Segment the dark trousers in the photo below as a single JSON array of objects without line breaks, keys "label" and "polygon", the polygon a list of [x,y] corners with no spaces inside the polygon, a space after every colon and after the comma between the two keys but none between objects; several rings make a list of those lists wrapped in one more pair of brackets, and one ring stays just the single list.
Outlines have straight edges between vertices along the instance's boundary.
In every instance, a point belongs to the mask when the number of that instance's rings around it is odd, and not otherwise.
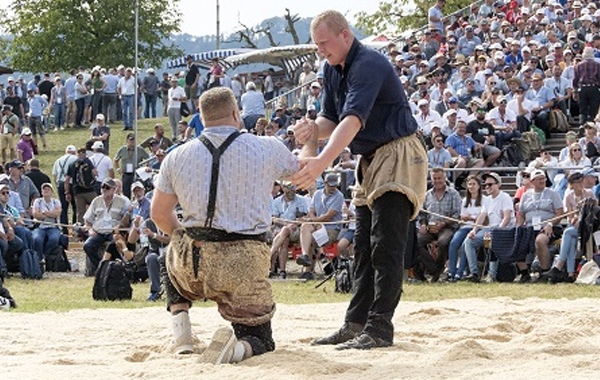
[{"label": "dark trousers", "polygon": [[156,118],[156,107],[157,95],[155,94],[144,94],[145,98],[145,103],[144,118],[148,119],[149,118]]},{"label": "dark trousers", "polygon": [[394,330],[392,322],[392,317],[401,297],[405,250],[407,245],[409,220],[412,211],[413,205],[404,194],[396,192],[388,192],[375,200],[371,210],[366,206],[360,206],[356,208],[356,215],[357,225],[355,235],[355,291],[351,300],[344,321],[364,325],[364,332],[392,343]]},{"label": "dark trousers", "polygon": [[[427,270],[433,277],[439,277],[444,270],[446,261],[448,257],[448,248],[451,240],[455,233],[454,228],[446,228],[438,234],[434,234],[427,232],[423,234],[419,233],[418,236],[418,260],[421,266],[418,270]],[[438,251],[437,249],[438,256],[435,258],[431,255],[428,249],[428,245],[437,240]]]},{"label": "dark trousers", "polygon": [[105,116],[108,122],[112,122],[116,120],[117,110],[118,112],[117,106],[119,102],[117,100],[117,93],[103,93],[102,98],[102,112]]},{"label": "dark trousers", "polygon": [[547,111],[543,111],[536,114],[534,112],[534,116],[533,120],[535,125],[543,131],[547,139],[551,138],[550,137],[549,122],[549,112]]},{"label": "dark trousers", "polygon": [[113,240],[112,234],[101,234],[97,233],[95,236],[91,236],[84,242],[83,248],[87,256],[86,265],[89,264],[89,266],[86,270],[86,275],[90,276],[94,275],[104,254],[104,249],[105,243],[110,242]]},{"label": "dark trousers", "polygon": [[134,180],[134,173],[124,173],[122,176],[122,187],[123,195],[127,197],[129,199],[131,199],[131,185],[133,184]]},{"label": "dark trousers", "polygon": [[75,99],[76,109],[77,107],[76,114],[76,119],[75,124],[78,128],[82,126],[85,108],[85,98],[81,98],[76,100]]},{"label": "dark trousers", "polygon": [[580,111],[581,119],[580,117],[581,125],[588,121],[593,121],[598,112],[600,105],[600,88],[596,86],[582,86],[579,93],[579,103]]},{"label": "dark trousers", "polygon": [[[59,199],[61,204],[61,208],[60,223],[65,225],[69,224],[68,217],[68,209],[70,204],[72,211],[72,223],[70,224],[75,224],[77,221],[77,213],[76,208],[75,197],[72,185],[70,188],[71,202],[67,202],[65,192],[64,182],[58,182],[58,191]],[[67,227],[62,227],[62,231],[64,234],[68,234],[68,230]]]}]

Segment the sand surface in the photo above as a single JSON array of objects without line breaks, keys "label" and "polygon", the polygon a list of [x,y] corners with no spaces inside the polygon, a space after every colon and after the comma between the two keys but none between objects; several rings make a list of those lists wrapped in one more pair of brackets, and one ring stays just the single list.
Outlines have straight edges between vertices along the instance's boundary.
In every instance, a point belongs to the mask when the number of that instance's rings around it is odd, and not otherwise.
[{"label": "sand surface", "polygon": [[0,379],[186,379],[191,378],[214,379],[450,379],[600,379],[600,310],[597,299],[553,300],[496,298],[489,300],[478,299],[450,300],[423,303],[402,302],[395,315],[395,343],[393,347],[368,351],[337,351],[330,347],[311,347],[310,341],[339,327],[347,304],[293,305],[279,305],[273,324],[277,348],[275,352],[256,357],[236,365],[210,365],[197,363],[198,356],[216,328],[226,325],[214,308],[192,308],[191,313],[193,331],[199,339],[195,355],[179,356],[170,353],[170,333],[169,316],[162,307],[127,310],[116,309],[78,310],[65,313],[45,312],[30,314],[7,312],[0,313]]}]

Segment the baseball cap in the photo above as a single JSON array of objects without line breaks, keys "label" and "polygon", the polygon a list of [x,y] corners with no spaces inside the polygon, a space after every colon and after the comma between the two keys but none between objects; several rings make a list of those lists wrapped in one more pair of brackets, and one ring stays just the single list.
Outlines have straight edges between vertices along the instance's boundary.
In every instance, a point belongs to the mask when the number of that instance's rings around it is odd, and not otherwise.
[{"label": "baseball cap", "polygon": [[43,183],[40,187],[42,190],[44,187],[48,187],[52,190],[54,190],[53,185],[51,183],[45,182],[47,183]]},{"label": "baseball cap", "polygon": [[424,105],[428,105],[430,103],[425,99],[420,99],[417,104],[419,107]]},{"label": "baseball cap", "polygon": [[503,183],[501,178],[498,174],[494,172],[490,172],[483,175],[482,178],[484,180],[487,178],[492,178],[499,184]]},{"label": "baseball cap", "polygon": [[102,186],[108,186],[112,188],[116,187],[116,185],[115,181],[111,178],[107,178],[102,181]]},{"label": "baseball cap", "polygon": [[328,185],[333,186],[338,186],[339,184],[339,176],[335,173],[328,173],[325,178],[325,181]]},{"label": "baseball cap", "polygon": [[66,153],[75,153],[77,152],[77,148],[73,145],[68,145],[65,150]]},{"label": "baseball cap", "polygon": [[133,191],[138,188],[145,189],[144,185],[139,181],[135,181],[131,186],[131,191]]},{"label": "baseball cap", "polygon": [[314,81],[316,82],[312,82],[310,87],[312,88],[316,88],[320,89],[322,88],[320,84],[318,83],[320,82]]},{"label": "baseball cap", "polygon": [[97,141],[93,143],[91,148],[94,149],[104,149],[104,145],[101,141]]},{"label": "baseball cap", "polygon": [[21,135],[26,135],[30,136],[32,133],[32,132],[29,127],[28,129],[27,127],[22,130]]},{"label": "baseball cap", "polygon": [[10,162],[8,166],[10,168],[17,167],[19,168],[24,167],[24,163],[21,161],[17,159],[15,159]]},{"label": "baseball cap", "polygon": [[97,120],[105,120],[105,116],[101,113],[98,113],[96,117]]},{"label": "baseball cap", "polygon": [[544,171],[537,169],[532,172],[530,176],[530,179],[533,180],[539,177],[546,177],[546,175],[544,172]]}]

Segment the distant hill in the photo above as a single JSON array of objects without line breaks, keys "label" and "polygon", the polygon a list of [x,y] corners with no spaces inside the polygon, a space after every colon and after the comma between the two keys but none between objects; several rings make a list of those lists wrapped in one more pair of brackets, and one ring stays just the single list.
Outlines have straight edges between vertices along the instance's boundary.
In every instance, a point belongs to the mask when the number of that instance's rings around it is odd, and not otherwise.
[{"label": "distant hill", "polygon": [[[171,41],[175,42],[186,54],[191,53],[197,53],[216,49],[216,35],[204,36],[195,36],[188,34],[179,34],[171,37]],[[275,42],[282,46],[294,44],[291,34],[285,31],[287,23],[284,17],[272,17],[261,22],[260,24],[248,27],[256,30],[263,29],[269,25]],[[310,42],[310,23],[313,18],[303,18],[294,24],[301,43],[306,43]],[[245,47],[244,43],[238,41],[237,35],[235,33],[227,35],[224,35],[221,42],[221,49]],[[265,48],[270,47],[269,38],[264,34],[259,34],[253,42],[260,48]],[[364,34],[357,29],[353,29],[357,37],[360,39],[364,38]]]}]

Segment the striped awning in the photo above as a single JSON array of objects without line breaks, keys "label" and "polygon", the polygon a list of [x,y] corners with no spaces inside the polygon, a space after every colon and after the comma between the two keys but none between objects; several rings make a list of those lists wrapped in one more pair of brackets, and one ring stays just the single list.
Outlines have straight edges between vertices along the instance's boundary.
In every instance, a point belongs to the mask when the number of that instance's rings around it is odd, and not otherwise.
[{"label": "striped awning", "polygon": [[263,63],[283,68],[286,72],[290,73],[295,71],[299,67],[306,61],[310,60],[312,61],[316,60],[316,46],[313,44],[304,44],[300,45],[279,46],[263,49],[257,49],[241,54],[226,58],[225,61],[235,67],[240,65],[258,63]]},{"label": "striped awning", "polygon": [[[250,51],[254,51],[256,49],[238,48],[233,49],[223,49],[191,54],[196,65],[202,68],[209,69],[212,61],[215,58],[219,58],[219,64],[226,68],[232,68],[233,66],[225,60],[226,58]],[[187,55],[167,62],[167,68],[169,69],[185,67],[187,66]]]}]

